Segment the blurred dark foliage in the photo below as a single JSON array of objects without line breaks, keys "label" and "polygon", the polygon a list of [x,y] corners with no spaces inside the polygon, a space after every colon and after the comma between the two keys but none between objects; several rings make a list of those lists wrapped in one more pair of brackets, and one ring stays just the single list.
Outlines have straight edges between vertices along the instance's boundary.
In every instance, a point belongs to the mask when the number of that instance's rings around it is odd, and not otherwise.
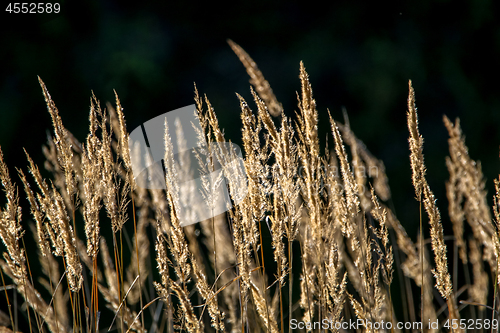
[{"label": "blurred dark foliage", "polygon": [[115,1],[63,1],[60,14],[7,14],[1,7],[0,82],[0,144],[13,174],[14,166],[26,168],[23,146],[41,166],[43,159],[40,148],[52,126],[37,79],[37,74],[44,80],[59,109],[65,126],[82,142],[86,137],[91,90],[104,106],[107,101],[114,103],[114,88],[121,99],[130,131],[143,122],[162,113],[193,103],[193,82],[211,100],[228,139],[240,143],[239,103],[235,91],[251,101],[247,73],[225,41],[230,38],[239,44],[253,57],[283,104],[286,114],[292,116],[297,108],[296,91],[300,90],[299,61],[303,60],[310,77],[320,116],[320,132],[323,143],[329,128],[327,109],[342,123],[342,106],[347,109],[352,129],[374,154],[385,162],[393,195],[391,204],[410,235],[415,236],[418,228],[418,203],[414,200],[407,142],[406,105],[409,78],[414,81],[429,182],[437,197],[447,232],[451,233],[446,211],[445,182],[448,177],[444,158],[448,154],[447,133],[442,121],[443,114],[460,118],[472,159],[481,160],[491,201],[493,191],[492,180],[499,173],[500,115],[500,96],[497,76],[500,71],[500,2],[492,0],[468,1],[400,1],[383,5],[379,2],[334,1],[317,5],[306,2],[235,1],[228,7],[219,7],[211,2],[143,1],[128,5]]}]

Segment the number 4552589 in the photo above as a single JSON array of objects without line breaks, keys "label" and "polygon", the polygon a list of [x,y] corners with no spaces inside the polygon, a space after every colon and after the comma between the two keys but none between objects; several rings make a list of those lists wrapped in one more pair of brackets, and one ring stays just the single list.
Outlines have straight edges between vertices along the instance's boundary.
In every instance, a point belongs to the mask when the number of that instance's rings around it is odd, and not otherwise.
[{"label": "number 4552589", "polygon": [[20,13],[39,13],[37,14],[46,13],[59,13],[61,8],[59,3],[53,3],[55,4],[49,3],[9,3],[6,9],[6,12],[17,14]]}]

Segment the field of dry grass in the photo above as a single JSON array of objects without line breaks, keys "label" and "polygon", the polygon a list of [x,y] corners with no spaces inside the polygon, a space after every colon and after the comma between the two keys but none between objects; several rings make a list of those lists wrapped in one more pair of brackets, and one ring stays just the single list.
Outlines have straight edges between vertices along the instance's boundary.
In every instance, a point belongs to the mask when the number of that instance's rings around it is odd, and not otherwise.
[{"label": "field of dry grass", "polygon": [[[17,169],[18,176],[10,174],[0,149],[0,176],[6,198],[0,217],[3,257],[1,261],[0,332],[92,332],[96,331],[143,332],[283,332],[290,331],[379,332],[498,331],[498,303],[500,178],[495,181],[494,207],[489,206],[480,164],[470,158],[458,120],[442,119],[449,134],[448,179],[446,183],[449,216],[454,230],[443,230],[440,211],[426,177],[423,139],[419,132],[418,116],[411,81],[408,97],[409,162],[415,194],[415,214],[420,216],[420,235],[409,235],[388,205],[391,195],[383,163],[371,154],[351,130],[346,115],[342,124],[330,116],[331,136],[322,154],[317,131],[318,113],[306,68],[301,62],[299,72],[298,110],[293,120],[287,117],[264,77],[250,57],[236,43],[228,42],[251,76],[253,101],[249,102],[239,95],[245,169],[234,167],[223,170],[231,200],[239,203],[223,214],[182,228],[176,209],[182,199],[175,176],[180,166],[170,162],[165,170],[167,190],[147,190],[136,185],[131,169],[132,159],[124,112],[117,95],[116,105],[103,107],[92,95],[87,139],[80,143],[66,128],[44,82],[39,80],[53,124],[53,134],[43,148],[46,158],[44,165],[53,177],[44,179],[38,161],[33,161],[26,151],[27,167]],[[195,88],[195,104],[203,133],[198,134],[209,144],[229,141],[219,127],[214,108]],[[172,144],[167,130],[165,160],[172,156]],[[241,184],[246,184],[246,197],[239,198]],[[38,245],[37,253],[26,245],[34,240]],[[27,201],[31,211],[20,211]],[[224,154],[215,154],[223,166]],[[429,239],[425,239],[423,228],[428,229]],[[353,327],[361,319],[366,325]]]}]

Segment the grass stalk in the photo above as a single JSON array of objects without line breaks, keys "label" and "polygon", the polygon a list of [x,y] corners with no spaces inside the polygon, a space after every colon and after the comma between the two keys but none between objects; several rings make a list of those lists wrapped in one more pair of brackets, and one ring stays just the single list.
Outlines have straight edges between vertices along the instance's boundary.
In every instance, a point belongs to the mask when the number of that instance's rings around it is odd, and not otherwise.
[{"label": "grass stalk", "polygon": [[[138,242],[137,225],[136,220],[135,201],[134,196],[132,196],[132,204],[133,220],[134,228],[136,255],[137,265],[137,269],[139,277],[139,290],[140,290],[139,294],[140,306],[142,310],[143,308],[142,284],[140,265]],[[145,327],[144,316],[143,312],[141,310],[141,319],[142,327]]]}]

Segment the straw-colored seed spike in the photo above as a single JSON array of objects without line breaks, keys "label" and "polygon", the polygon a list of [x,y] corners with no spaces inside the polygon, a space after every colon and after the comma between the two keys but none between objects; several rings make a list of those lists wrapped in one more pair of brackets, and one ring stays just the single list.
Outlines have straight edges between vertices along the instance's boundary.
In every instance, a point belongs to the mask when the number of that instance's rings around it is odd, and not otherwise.
[{"label": "straw-colored seed spike", "polygon": [[272,138],[274,143],[278,142],[278,136],[276,127],[273,122],[270,116],[269,115],[268,109],[265,104],[252,88],[251,87],[251,92],[254,98],[254,100],[258,108],[258,115],[262,121]]},{"label": "straw-colored seed spike", "polygon": [[467,256],[466,245],[463,238],[464,228],[463,224],[465,215],[461,207],[461,203],[463,199],[463,193],[459,189],[459,178],[460,176],[459,171],[456,166],[449,157],[446,157],[446,164],[451,177],[446,183],[446,193],[448,201],[448,212],[453,226],[453,230],[459,251],[460,258],[464,264],[467,264],[468,260]]},{"label": "straw-colored seed spike", "polygon": [[415,280],[416,284],[420,287],[422,283],[420,270],[421,268],[419,256],[415,245],[406,232],[404,228],[401,224],[397,219],[394,213],[388,208],[384,207],[388,213],[388,222],[391,228],[396,232],[397,244],[399,248],[403,251],[407,257],[406,261],[401,265],[402,269],[406,276],[408,276]]},{"label": "straw-colored seed spike", "polygon": [[470,158],[460,126],[459,118],[455,120],[455,125],[444,115],[443,120],[450,136],[448,140],[450,156],[447,160],[447,166],[450,173],[450,180],[447,184],[447,194],[450,206],[450,219],[452,220],[455,234],[459,246],[461,245],[461,256],[466,256],[462,252],[466,252],[462,234],[463,234],[463,219],[465,218],[471,227],[475,237],[484,247],[484,259],[488,261],[492,267],[495,265],[494,252],[494,245],[491,241],[491,237],[495,234],[494,228],[491,222],[491,215],[486,198],[485,181],[481,170],[481,166],[480,162],[476,162]]},{"label": "straw-colored seed spike", "polygon": [[[41,175],[38,166],[33,161],[27,152],[25,151],[29,164],[29,170],[34,178],[41,193],[37,193],[36,196],[41,211],[48,217],[49,221],[57,221],[57,217],[53,208],[52,210],[52,195],[46,182]],[[43,224],[43,229],[42,233],[46,233],[48,235],[54,249],[54,255],[58,256],[62,256],[64,252],[64,246],[61,233],[60,234],[58,224],[45,221]]]},{"label": "straw-colored seed spike", "polygon": [[219,306],[213,291],[210,288],[207,282],[206,276],[203,273],[195,258],[191,256],[191,261],[193,273],[195,280],[197,289],[200,294],[206,302],[208,311],[211,319],[212,325],[217,331],[225,331],[224,317],[224,313],[219,310]]},{"label": "straw-colored seed spike", "polygon": [[256,64],[252,59],[239,45],[232,41],[233,40],[228,39],[227,41],[230,46],[245,67],[246,70],[251,79],[250,78],[250,82],[255,88],[260,97],[264,100],[269,109],[270,114],[276,117],[282,114],[283,109],[281,103],[278,102],[272,90],[268,81],[264,77],[262,73],[258,68]]},{"label": "straw-colored seed spike", "polygon": [[0,180],[5,192],[7,200],[6,208],[0,211],[0,237],[7,249],[7,253],[4,253],[4,258],[15,277],[21,280],[28,278],[25,265],[25,257],[24,252],[20,246],[19,242],[24,233],[24,232],[20,223],[21,217],[21,209],[18,203],[19,200],[16,187],[11,180],[7,166],[4,161],[3,153],[0,147]]},{"label": "straw-colored seed spike", "polygon": [[[275,333],[279,332],[277,323],[275,319],[275,314],[272,308],[268,309],[266,303],[265,296],[259,288],[253,283],[251,283],[251,294],[258,314],[260,318],[263,322],[268,332]],[[273,312],[268,315],[268,311]]]},{"label": "straw-colored seed spike", "polygon": [[356,183],[354,179],[347,156],[343,143],[343,141],[336,123],[333,119],[329,113],[332,132],[335,142],[335,147],[338,158],[339,158],[346,196],[347,206],[350,212],[354,215],[359,211],[359,206],[360,204],[356,189]]},{"label": "straw-colored seed spike", "polygon": [[352,163],[354,178],[357,186],[356,191],[359,197],[362,209],[366,211],[370,211],[370,204],[371,206],[370,198],[366,189],[367,176],[366,171],[366,167],[361,158],[359,152],[357,140],[354,139],[349,123],[347,115],[347,111],[343,110],[345,122],[345,126],[343,126],[342,135],[344,140],[350,147],[351,152],[352,156]]},{"label": "straw-colored seed spike", "polygon": [[[49,112],[52,118],[55,136],[55,145],[57,149],[57,157],[60,165],[64,172],[66,193],[68,197],[72,197],[77,189],[76,179],[74,173],[73,156],[72,145],[69,143],[73,141],[66,128],[63,126],[61,118],[53,100],[52,99],[43,81],[38,77],[40,85],[41,85],[47,106]],[[67,202],[68,205],[74,203],[72,202]]]},{"label": "straw-colored seed spike", "polygon": [[87,252],[90,257],[95,258],[99,248],[99,212],[101,207],[100,203],[101,199],[101,193],[98,175],[102,173],[102,152],[99,141],[95,134],[98,127],[98,123],[96,117],[96,111],[93,103],[91,99],[91,106],[89,118],[90,122],[89,129],[89,134],[81,158],[81,162],[83,174],[83,189],[84,199],[83,212],[85,223],[85,231],[87,238]]},{"label": "straw-colored seed spike", "polygon": [[343,277],[342,282],[339,283],[339,274],[341,270],[341,265],[339,255],[339,250],[335,242],[332,242],[328,251],[328,258],[327,265],[325,267],[326,285],[329,296],[333,301],[332,303],[328,298],[329,304],[329,309],[333,316],[334,321],[340,319],[341,313],[345,299],[345,290],[347,283],[347,272],[345,272]]},{"label": "straw-colored seed spike", "polygon": [[299,117],[299,122],[300,126],[303,131],[307,144],[312,151],[311,152],[312,156],[319,156],[319,143],[317,133],[318,113],[316,107],[316,102],[313,98],[312,89],[309,79],[309,76],[302,61],[300,63],[300,73],[299,77],[301,81],[301,97],[299,100],[299,108],[304,118]]},{"label": "straw-colored seed spike", "polygon": [[470,254],[469,258],[472,265],[473,271],[474,281],[473,285],[469,287],[469,293],[474,301],[481,304],[487,304],[488,288],[489,281],[488,274],[484,270],[484,265],[483,261],[481,257],[481,253],[478,242],[472,237],[469,241]]},{"label": "straw-colored seed spike", "polygon": [[61,236],[64,247],[64,255],[65,255],[68,273],[68,278],[71,290],[75,292],[79,291],[83,283],[82,268],[79,256],[76,249],[75,237],[74,230],[72,229],[65,205],[62,196],[55,188],[52,183],[52,209],[55,213],[50,222],[54,225],[57,225],[57,229]]},{"label": "straw-colored seed spike", "polygon": [[25,190],[30,206],[31,213],[36,223],[36,229],[39,247],[40,247],[41,253],[44,257],[50,254],[50,245],[48,241],[48,236],[45,229],[44,224],[44,214],[42,213],[29,184],[27,181],[23,171],[21,169],[17,169],[19,174]]},{"label": "straw-colored seed spike", "polygon": [[450,157],[446,157],[446,164],[451,177],[446,183],[446,189],[449,205],[448,207],[450,219],[453,225],[453,230],[457,243],[461,260],[465,265],[468,261],[466,247],[463,237],[464,228],[463,225],[465,214],[461,206],[464,196],[463,190],[461,190],[461,179],[463,176],[463,168],[459,160],[458,156],[461,155],[460,150],[462,146],[460,140],[460,132],[457,131],[458,119],[455,127],[446,116],[443,116],[443,120],[448,130],[450,137],[448,141],[450,153]]},{"label": "straw-colored seed spike", "polygon": [[225,142],[224,132],[220,129],[217,117],[216,116],[215,111],[210,102],[207,96],[205,94],[205,102],[207,106],[207,111],[205,115],[204,115],[208,120],[208,124],[210,125],[210,129],[213,133],[216,141],[219,142]]},{"label": "straw-colored seed spike", "polygon": [[413,180],[417,198],[421,200],[422,194],[424,198],[423,203],[429,219],[431,238],[431,242],[436,264],[436,268],[433,272],[436,279],[436,287],[443,298],[447,299],[453,294],[452,285],[447,262],[447,248],[444,239],[440,213],[436,205],[434,195],[427,182],[425,176],[425,169],[423,151],[423,140],[418,129],[418,118],[415,103],[415,96],[410,80],[409,85],[408,110],[407,115],[408,127],[410,134],[409,142],[410,144],[410,157],[413,175]]},{"label": "straw-colored seed spike", "polygon": [[309,282],[310,278],[307,273],[302,275],[301,274],[300,283],[300,287],[301,291],[299,304],[304,311],[304,314],[301,320],[305,322],[310,322],[314,316],[314,312],[315,308],[312,304],[313,304],[313,290],[309,288],[311,287],[312,283]]},{"label": "straw-colored seed spike", "polygon": [[364,309],[362,305],[349,293],[347,293],[348,296],[351,302],[351,304],[355,312],[357,318],[363,320],[363,321],[367,319],[367,314]]},{"label": "straw-colored seed spike", "polygon": [[197,319],[190,301],[188,296],[184,290],[178,284],[178,283],[170,279],[170,283],[169,284],[170,288],[174,291],[178,298],[181,306],[183,315],[186,322],[186,327],[188,332],[192,332],[196,333],[199,332],[203,332],[203,327],[201,323]]},{"label": "straw-colored seed spike", "polygon": [[387,223],[387,210],[382,208],[375,194],[374,188],[371,189],[371,196],[374,207],[371,212],[375,219],[379,220],[380,226],[379,230],[374,229],[374,231],[377,236],[381,241],[385,252],[384,270],[383,271],[384,282],[388,285],[392,284],[393,270],[393,264],[394,262],[392,246],[389,243],[389,233]]},{"label": "straw-colored seed spike", "polygon": [[293,141],[294,136],[294,132],[289,120],[287,117],[282,117],[282,122],[280,132],[279,147],[274,146],[274,154],[279,157],[279,167],[281,170],[282,177],[279,182],[283,188],[283,192],[286,193],[285,200],[284,202],[288,213],[286,218],[288,222],[285,227],[287,238],[292,242],[295,238],[299,229],[301,211],[302,209],[300,204],[298,205],[300,194],[300,185],[292,180],[297,172],[299,163],[298,158],[298,149],[296,145]]},{"label": "straw-colored seed spike", "polygon": [[[179,170],[179,165],[175,161],[174,157],[172,140],[169,132],[169,128],[166,117],[165,119],[164,124],[164,139],[165,147],[164,160],[166,164],[166,174],[167,196],[170,209],[170,220],[171,224],[170,235],[170,242],[169,244],[175,260],[176,264],[174,267],[176,273],[183,283],[189,281],[190,275],[190,265],[188,264],[189,254],[188,246],[186,242],[184,233],[179,220],[181,206],[180,203]],[[160,219],[164,220],[163,215]]]},{"label": "straw-colored seed spike", "polygon": [[[94,108],[97,114],[101,119],[100,127],[101,131],[101,138],[100,153],[102,160],[101,177],[101,186],[104,193],[103,200],[108,216],[111,220],[112,227],[114,232],[121,230],[126,220],[126,218],[120,209],[120,188],[115,179],[116,173],[115,163],[111,149],[111,145],[112,129],[108,130],[107,115],[106,111],[101,110],[99,103],[94,95],[91,108]],[[128,181],[127,179],[124,188],[125,192],[128,190]],[[123,191],[122,193],[122,199],[127,195]]]},{"label": "straw-colored seed spike", "polygon": [[24,233],[21,224],[21,209],[18,203],[17,189],[12,182],[0,147],[0,180],[5,192],[7,200],[6,207],[0,213],[0,236],[8,252],[3,254],[4,260],[0,261],[0,268],[8,276],[12,279],[18,291],[26,301],[29,306],[43,318],[51,332],[62,332],[62,325],[54,315],[52,307],[45,303],[38,292],[29,281],[25,263],[26,259],[24,251],[20,246],[20,241]]},{"label": "straw-colored seed spike", "polygon": [[410,79],[409,84],[408,107],[407,118],[408,126],[410,134],[409,143],[411,153],[410,155],[410,159],[412,171],[412,177],[416,195],[418,201],[421,201],[423,181],[426,172],[424,163],[423,150],[423,139],[418,130],[418,120],[417,109],[415,103],[415,94]]},{"label": "straw-colored seed spike", "polygon": [[128,137],[129,139],[128,133],[126,127],[125,119],[123,109],[120,100],[116,91],[114,91],[116,100],[116,111],[118,115],[119,124],[120,130],[120,144],[122,156],[125,162],[125,166],[129,169],[131,168],[131,162],[130,155]]},{"label": "straw-colored seed spike", "polygon": [[164,125],[165,131],[164,133],[165,151],[164,157],[166,173],[166,181],[167,189],[169,194],[172,198],[172,209],[176,210],[180,210],[180,201],[179,194],[180,190],[178,182],[178,167],[175,163],[172,140],[169,132],[169,128],[167,122],[167,118],[165,118]]}]

